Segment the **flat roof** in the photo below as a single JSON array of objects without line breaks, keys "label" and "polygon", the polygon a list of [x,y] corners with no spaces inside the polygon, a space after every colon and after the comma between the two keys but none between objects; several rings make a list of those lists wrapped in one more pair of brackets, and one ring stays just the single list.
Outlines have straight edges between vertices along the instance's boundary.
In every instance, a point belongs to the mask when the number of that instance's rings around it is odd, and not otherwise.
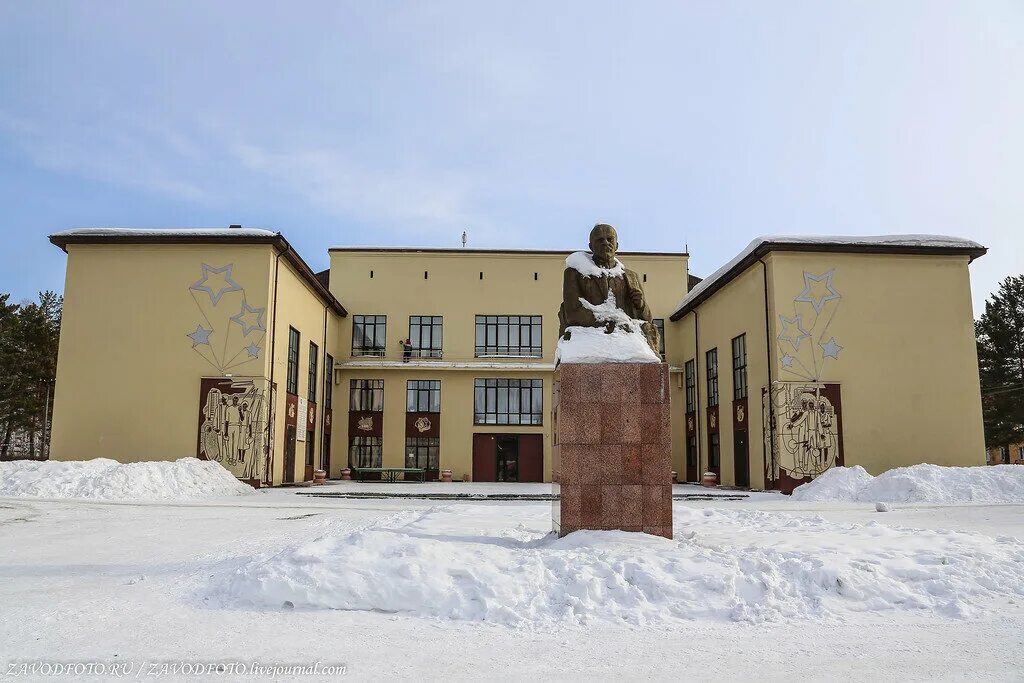
[{"label": "flat roof", "polygon": [[[440,253],[463,254],[515,254],[538,255],[566,255],[579,251],[588,251],[584,249],[513,249],[491,248],[448,248],[401,246],[336,246],[328,248],[328,252],[379,252],[402,253]],[[688,256],[688,252],[636,251],[620,251],[617,255],[630,256],[664,256],[677,257]]]},{"label": "flat roof", "polygon": [[295,267],[300,276],[334,312],[342,316],[348,315],[346,309],[326,287],[280,232],[257,228],[246,228],[239,226],[226,228],[193,228],[151,229],[108,227],[78,228],[51,234],[48,241],[66,252],[68,244],[267,244],[272,246]]},{"label": "flat roof", "polygon": [[879,254],[954,255],[967,255],[970,262],[986,253],[988,248],[971,240],[950,236],[919,234],[860,236],[769,235],[756,238],[739,254],[719,269],[694,286],[680,302],[670,319],[676,321],[711,296],[767,253],[773,251]]}]

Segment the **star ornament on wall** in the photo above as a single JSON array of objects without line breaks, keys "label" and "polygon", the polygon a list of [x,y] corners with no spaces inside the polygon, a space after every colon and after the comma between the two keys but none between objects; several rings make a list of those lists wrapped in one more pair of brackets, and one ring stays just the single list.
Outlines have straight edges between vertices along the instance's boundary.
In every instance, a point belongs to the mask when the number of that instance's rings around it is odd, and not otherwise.
[{"label": "star ornament on wall", "polygon": [[243,300],[241,310],[238,314],[230,317],[230,320],[239,324],[243,329],[243,336],[247,336],[253,330],[265,331],[265,327],[263,323],[263,318],[266,308],[254,308],[248,305],[246,301]]},{"label": "star ornament on wall", "polygon": [[[804,284],[804,288],[798,297],[794,299],[794,302],[803,302],[810,303],[818,315],[829,301],[838,300],[842,297],[832,286],[833,271],[830,270],[820,275],[814,275],[807,272],[803,272]],[[818,283],[824,283],[825,293],[818,297],[813,294],[814,285]]]},{"label": "star ornament on wall", "polygon": [[204,263],[202,267],[202,277],[189,288],[193,290],[206,292],[210,297],[212,303],[215,307],[223,295],[230,292],[242,291],[242,287],[232,279],[233,263],[217,268]]},{"label": "star ornament on wall", "polygon": [[793,346],[795,350],[799,351],[800,343],[802,339],[810,337],[810,333],[802,327],[802,318],[801,314],[797,314],[793,319],[780,314],[779,316],[782,327],[782,331],[778,337],[780,341],[784,340],[790,342]]},{"label": "star ornament on wall", "polygon": [[838,354],[844,348],[837,343],[834,336],[824,343],[819,343],[819,345],[822,349],[823,353],[823,358],[832,358],[838,360]]},{"label": "star ornament on wall", "polygon": [[210,345],[209,338],[213,331],[206,329],[201,325],[198,325],[195,331],[186,335],[188,337],[192,340],[192,349],[199,345]]},{"label": "star ornament on wall", "polygon": [[259,347],[255,343],[251,343],[247,346],[243,348],[247,353],[249,357],[254,358],[259,358]]},{"label": "star ornament on wall", "polygon": [[795,359],[795,358],[787,353],[782,356],[780,360],[783,367],[791,367]]}]

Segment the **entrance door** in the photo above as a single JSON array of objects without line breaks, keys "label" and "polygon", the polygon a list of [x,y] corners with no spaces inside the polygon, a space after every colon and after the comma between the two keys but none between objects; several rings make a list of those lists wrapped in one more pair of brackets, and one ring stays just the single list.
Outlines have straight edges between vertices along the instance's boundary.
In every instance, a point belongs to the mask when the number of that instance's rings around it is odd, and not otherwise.
[{"label": "entrance door", "polygon": [[497,461],[496,472],[497,482],[517,482],[519,478],[519,440],[517,435],[497,435],[496,440],[496,451]]},{"label": "entrance door", "polygon": [[284,449],[284,462],[283,483],[293,483],[294,481],[296,446],[296,426],[287,424],[286,429]]},{"label": "entrance door", "polygon": [[748,434],[747,430],[736,430],[734,433],[734,459],[735,485],[739,487],[749,488],[750,484],[749,467],[749,459]]},{"label": "entrance door", "polygon": [[697,463],[697,438],[695,433],[692,433],[687,436],[686,447],[686,482],[697,482],[700,480]]}]

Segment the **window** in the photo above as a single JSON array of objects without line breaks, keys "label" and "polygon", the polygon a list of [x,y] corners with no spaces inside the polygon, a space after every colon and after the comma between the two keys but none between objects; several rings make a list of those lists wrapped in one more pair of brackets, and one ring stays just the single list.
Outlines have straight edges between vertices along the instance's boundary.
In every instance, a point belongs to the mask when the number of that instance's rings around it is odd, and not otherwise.
[{"label": "window", "polygon": [[1001,460],[1003,464],[1008,464],[1010,460],[1010,453],[1009,446],[1002,446],[1001,449]]},{"label": "window", "polygon": [[288,394],[298,394],[299,356],[299,348],[300,336],[298,331],[293,328],[289,327],[289,342],[287,362],[286,390]]},{"label": "window", "polygon": [[406,437],[406,454],[405,467],[412,468],[420,468],[428,470],[439,470],[439,438],[433,437]]},{"label": "window", "polygon": [[407,380],[407,412],[425,412],[440,413],[440,380]]},{"label": "window", "polygon": [[688,467],[696,467],[697,465],[696,457],[697,449],[697,443],[696,434],[692,434],[687,437],[686,446],[686,462]]},{"label": "window", "polygon": [[383,380],[367,379],[351,379],[350,384],[350,412],[383,412],[384,394]]},{"label": "window", "polygon": [[318,346],[314,343],[310,341],[309,348],[308,389],[308,401],[311,403],[316,403],[317,395]]},{"label": "window", "polygon": [[718,376],[717,347],[706,352],[707,393],[708,399],[708,406],[710,407],[719,405]]},{"label": "window", "polygon": [[720,437],[718,433],[709,434],[709,468],[716,471],[720,465]]},{"label": "window", "polygon": [[734,400],[739,400],[747,397],[748,393],[747,386],[747,360],[745,344],[745,334],[742,334],[732,339],[732,356]]},{"label": "window", "polygon": [[654,326],[658,329],[659,335],[659,353],[662,360],[665,360],[665,323],[664,319],[656,318],[653,320]]},{"label": "window", "polygon": [[350,438],[349,459],[349,467],[382,467],[382,437],[355,436]]},{"label": "window", "polygon": [[542,357],[542,316],[476,315],[476,356],[519,356]]},{"label": "window", "polygon": [[330,354],[326,354],[325,362],[324,381],[324,406],[327,410],[332,408],[333,390],[333,379],[334,359]]},{"label": "window", "polygon": [[696,376],[695,359],[691,359],[684,364],[685,390],[686,412],[694,412],[696,409]]},{"label": "window", "polygon": [[385,356],[386,338],[386,315],[354,315],[353,319],[352,356],[374,356],[381,357]]},{"label": "window", "polygon": [[543,423],[543,379],[516,379],[476,378],[475,383],[475,399],[474,424],[514,424],[539,425]]},{"label": "window", "polygon": [[410,316],[409,331],[409,338],[413,348],[412,357],[442,358],[442,333],[443,325],[441,316]]}]

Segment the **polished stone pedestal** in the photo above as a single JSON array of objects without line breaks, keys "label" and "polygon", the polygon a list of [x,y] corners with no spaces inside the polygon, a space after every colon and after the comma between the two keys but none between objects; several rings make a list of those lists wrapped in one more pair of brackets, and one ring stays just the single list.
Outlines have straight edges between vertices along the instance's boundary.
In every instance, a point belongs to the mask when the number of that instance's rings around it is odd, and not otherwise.
[{"label": "polished stone pedestal", "polygon": [[671,434],[668,365],[653,363],[561,364],[555,372],[553,411],[553,468],[554,488],[561,498],[553,503],[553,529],[561,535],[584,529],[634,531],[672,538]]}]

